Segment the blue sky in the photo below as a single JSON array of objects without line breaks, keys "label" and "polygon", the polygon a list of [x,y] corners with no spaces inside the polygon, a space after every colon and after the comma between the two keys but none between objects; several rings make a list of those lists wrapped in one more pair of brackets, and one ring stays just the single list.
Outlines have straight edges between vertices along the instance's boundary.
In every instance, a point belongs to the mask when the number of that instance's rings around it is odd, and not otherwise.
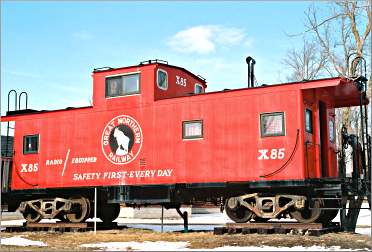
[{"label": "blue sky", "polygon": [[301,43],[301,38],[290,38],[285,34],[303,32],[304,12],[311,2],[262,2],[256,1],[228,2],[127,2],[123,1],[107,2],[62,2],[43,1],[37,2],[1,1],[1,96],[2,114],[5,114],[7,95],[9,89],[29,92],[29,108],[40,109],[55,109],[73,106],[85,106],[90,104],[92,93],[92,84],[91,73],[94,68],[105,66],[117,67],[137,64],[141,61],[157,58],[167,60],[170,64],[180,66],[207,78],[209,92],[225,88],[237,88],[246,86],[247,73],[245,59],[249,55],[256,59],[256,78],[259,83],[275,83],[284,81],[287,73],[281,62],[287,50]]}]

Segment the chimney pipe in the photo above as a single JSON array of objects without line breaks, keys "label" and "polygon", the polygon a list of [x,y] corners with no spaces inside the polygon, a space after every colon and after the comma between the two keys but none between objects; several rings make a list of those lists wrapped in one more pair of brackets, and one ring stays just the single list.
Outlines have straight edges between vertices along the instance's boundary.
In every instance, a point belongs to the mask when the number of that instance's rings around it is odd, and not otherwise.
[{"label": "chimney pipe", "polygon": [[254,59],[251,57],[249,55],[246,59],[246,62],[248,66],[248,87],[250,88],[254,87],[254,64],[256,63]]},{"label": "chimney pipe", "polygon": [[251,76],[250,78],[251,73],[250,66],[250,62],[252,59],[253,58],[249,56],[246,58],[246,62],[248,66],[248,88],[250,88],[251,84],[250,86]]},{"label": "chimney pipe", "polygon": [[251,76],[251,86],[253,89],[254,85],[254,67],[255,63],[256,63],[254,59],[252,57],[251,66],[251,73],[250,78]]}]

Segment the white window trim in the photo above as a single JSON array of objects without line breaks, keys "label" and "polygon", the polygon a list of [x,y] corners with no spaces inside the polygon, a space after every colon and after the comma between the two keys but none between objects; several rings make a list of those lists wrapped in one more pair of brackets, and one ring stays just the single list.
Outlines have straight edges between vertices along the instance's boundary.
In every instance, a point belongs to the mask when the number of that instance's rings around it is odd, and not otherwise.
[{"label": "white window trim", "polygon": [[138,96],[142,94],[140,93],[136,93],[134,94],[125,95],[110,97],[106,97],[106,99],[111,99],[120,98],[134,96]]},{"label": "white window trim", "polygon": [[[205,92],[204,89],[204,88],[201,84],[197,83],[195,83],[194,88],[194,93],[197,94],[201,94]],[[202,92],[200,93],[196,93],[196,87],[199,86],[200,86],[202,90]]]},{"label": "white window trim", "polygon": [[202,140],[205,138],[201,137],[197,137],[199,138],[184,138],[181,140],[186,141],[191,141]]},{"label": "white window trim", "polygon": [[[162,90],[167,90],[169,85],[168,84],[168,75],[167,71],[164,70],[159,68],[158,70],[157,68],[156,79],[157,87]],[[164,73],[166,74],[166,78],[167,82],[166,88],[160,86],[159,83],[158,77],[159,75],[158,76],[159,71]]]}]

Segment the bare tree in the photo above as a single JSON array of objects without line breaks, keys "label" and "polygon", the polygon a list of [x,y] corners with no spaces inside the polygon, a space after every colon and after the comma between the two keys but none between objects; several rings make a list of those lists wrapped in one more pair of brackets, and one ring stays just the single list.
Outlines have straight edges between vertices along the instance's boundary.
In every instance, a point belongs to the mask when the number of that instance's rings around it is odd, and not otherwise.
[{"label": "bare tree", "polygon": [[371,28],[371,16],[370,1],[356,1],[345,0],[334,2],[331,7],[331,15],[319,21],[319,16],[315,5],[313,5],[306,11],[306,32],[312,32],[323,51],[326,54],[336,73],[341,76],[347,76],[348,72],[347,65],[347,60],[350,54],[355,52],[357,56],[364,57],[364,50],[366,46],[370,41],[368,36]]},{"label": "bare tree", "polygon": [[[351,68],[355,67],[348,64],[348,59],[351,54],[355,52],[355,56],[364,57],[369,56],[371,44],[370,34],[371,26],[371,4],[370,0],[362,1],[341,0],[328,4],[328,11],[329,15],[322,16],[320,11],[315,4],[311,5],[305,13],[305,32],[292,36],[308,36],[312,39],[312,43],[316,43],[319,47],[322,53],[314,61],[323,63],[325,73],[328,73],[328,76],[339,76],[348,77],[348,74],[354,74]],[[358,109],[344,108],[337,111],[338,117],[341,120],[337,124],[339,128],[345,124],[349,131],[353,131],[357,134],[356,129],[359,128],[358,124],[355,120],[358,116]],[[302,72],[307,68],[306,64],[301,64]],[[321,57],[326,57],[326,62],[324,63]],[[369,91],[371,87],[371,82],[369,82]],[[291,61],[292,64],[297,61]],[[294,74],[300,71],[296,70]]]},{"label": "bare tree", "polygon": [[283,59],[283,63],[288,66],[292,70],[291,75],[287,77],[288,81],[294,81],[311,80],[319,77],[320,74],[321,76],[326,69],[327,71],[327,57],[320,49],[318,45],[314,42],[307,41],[304,37],[303,46],[300,50],[293,48],[287,51],[287,56]]}]

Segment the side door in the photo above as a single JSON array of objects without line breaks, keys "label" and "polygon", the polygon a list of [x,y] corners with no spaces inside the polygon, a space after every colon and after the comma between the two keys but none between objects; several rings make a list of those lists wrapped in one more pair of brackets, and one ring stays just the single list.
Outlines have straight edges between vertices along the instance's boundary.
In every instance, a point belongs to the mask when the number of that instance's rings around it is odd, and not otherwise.
[{"label": "side door", "polygon": [[337,154],[336,137],[335,116],[335,110],[333,109],[329,109],[328,112],[328,154],[327,152],[328,158],[328,176],[331,177],[337,177],[338,175],[337,160]]},{"label": "side door", "polygon": [[318,161],[317,156],[317,147],[316,140],[315,136],[316,136],[315,132],[314,123],[314,112],[317,109],[305,104],[304,115],[305,120],[304,121],[305,130],[304,133],[304,142],[305,144],[304,148],[305,154],[304,152],[305,158],[305,171],[308,178],[314,178],[318,177],[317,170],[317,165],[316,165]]},{"label": "side door", "polygon": [[319,142],[320,146],[319,147],[320,169],[321,173],[321,177],[328,177],[329,175],[329,136],[328,131],[329,127],[328,124],[328,120],[327,105],[323,101],[319,101]]}]

